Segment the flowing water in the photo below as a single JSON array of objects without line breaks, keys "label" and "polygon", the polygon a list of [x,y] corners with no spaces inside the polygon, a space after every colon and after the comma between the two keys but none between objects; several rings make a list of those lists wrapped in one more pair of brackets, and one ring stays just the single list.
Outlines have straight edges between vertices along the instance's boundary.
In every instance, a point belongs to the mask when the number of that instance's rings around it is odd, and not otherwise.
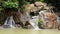
[{"label": "flowing water", "polygon": [[32,25],[35,30],[39,30],[38,23],[38,16],[33,16],[31,20],[29,21],[31,25]]},{"label": "flowing water", "polygon": [[6,27],[15,28],[15,23],[13,19],[13,16],[10,16],[9,18],[8,16],[5,22],[3,27],[8,28]]},{"label": "flowing water", "polygon": [[60,34],[60,31],[55,29],[46,29],[38,30],[26,29],[20,29],[18,28],[14,29],[16,28],[13,29],[9,28],[11,29],[0,29],[0,33],[3,34]]}]

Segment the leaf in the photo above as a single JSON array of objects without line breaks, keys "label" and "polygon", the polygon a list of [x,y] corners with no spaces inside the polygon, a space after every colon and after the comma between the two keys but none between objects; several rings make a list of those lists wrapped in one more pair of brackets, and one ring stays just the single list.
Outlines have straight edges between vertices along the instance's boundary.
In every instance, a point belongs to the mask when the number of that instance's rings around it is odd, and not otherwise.
[{"label": "leaf", "polygon": [[18,4],[19,5],[17,0],[13,1],[14,0],[6,0],[8,1],[4,1],[2,4],[3,7],[6,8],[18,8]]}]

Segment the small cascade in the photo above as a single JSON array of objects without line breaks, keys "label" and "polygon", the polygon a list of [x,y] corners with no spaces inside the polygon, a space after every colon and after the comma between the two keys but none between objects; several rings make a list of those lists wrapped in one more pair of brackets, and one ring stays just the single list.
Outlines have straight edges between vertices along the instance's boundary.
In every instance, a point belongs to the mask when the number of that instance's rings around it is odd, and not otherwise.
[{"label": "small cascade", "polygon": [[39,30],[38,24],[37,20],[38,22],[38,16],[33,16],[31,20],[28,22],[33,26],[34,30]]},{"label": "small cascade", "polygon": [[13,16],[9,16],[11,17],[7,17],[7,19],[6,19],[3,27],[6,28],[15,28],[15,21],[13,20]]}]

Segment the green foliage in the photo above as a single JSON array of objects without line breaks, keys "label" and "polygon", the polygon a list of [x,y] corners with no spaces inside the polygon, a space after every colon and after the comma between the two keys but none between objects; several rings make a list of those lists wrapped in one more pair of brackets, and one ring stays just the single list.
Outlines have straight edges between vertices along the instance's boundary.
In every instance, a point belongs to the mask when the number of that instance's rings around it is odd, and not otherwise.
[{"label": "green foliage", "polygon": [[3,7],[6,8],[18,8],[18,0],[7,0],[6,2],[5,0],[2,4]]},{"label": "green foliage", "polygon": [[38,21],[38,24],[41,25],[42,25],[43,21],[42,22],[41,17]]},{"label": "green foliage", "polygon": [[0,5],[0,13],[3,9]]},{"label": "green foliage", "polygon": [[29,4],[31,3],[24,0],[19,0],[19,6],[21,10],[21,11],[25,11],[25,7],[28,3]]}]

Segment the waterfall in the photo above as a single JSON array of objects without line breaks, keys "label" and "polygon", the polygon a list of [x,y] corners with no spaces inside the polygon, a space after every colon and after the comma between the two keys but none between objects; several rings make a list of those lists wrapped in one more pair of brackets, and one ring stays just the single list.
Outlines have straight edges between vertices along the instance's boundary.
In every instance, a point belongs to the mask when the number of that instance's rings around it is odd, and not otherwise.
[{"label": "waterfall", "polygon": [[34,30],[39,30],[38,23],[38,16],[33,16],[31,20],[28,22],[33,26]]},{"label": "waterfall", "polygon": [[7,19],[6,19],[3,27],[6,27],[15,28],[15,21],[13,20],[13,16],[9,16],[11,17],[7,17]]}]

